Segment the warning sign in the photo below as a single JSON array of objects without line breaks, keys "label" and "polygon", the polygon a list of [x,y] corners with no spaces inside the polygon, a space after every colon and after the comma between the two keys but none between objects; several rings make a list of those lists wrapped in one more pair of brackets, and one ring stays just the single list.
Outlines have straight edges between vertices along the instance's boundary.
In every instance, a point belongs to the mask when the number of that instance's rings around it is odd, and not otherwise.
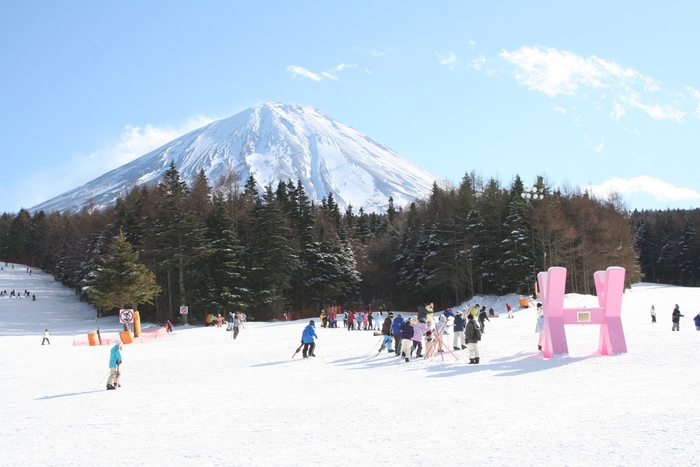
[{"label": "warning sign", "polygon": [[180,314],[188,314],[188,307],[186,306],[181,306],[180,309]]},{"label": "warning sign", "polygon": [[129,324],[133,323],[134,317],[134,310],[132,309],[121,309],[119,313],[119,315],[120,323],[125,324]]}]

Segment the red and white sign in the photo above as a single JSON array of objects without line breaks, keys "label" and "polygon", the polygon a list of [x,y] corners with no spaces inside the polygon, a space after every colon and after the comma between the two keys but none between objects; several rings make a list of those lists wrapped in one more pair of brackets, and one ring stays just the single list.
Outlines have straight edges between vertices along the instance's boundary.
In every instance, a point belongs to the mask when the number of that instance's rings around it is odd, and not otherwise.
[{"label": "red and white sign", "polygon": [[186,306],[181,306],[180,309],[180,314],[188,314],[188,307]]},{"label": "red and white sign", "polygon": [[121,309],[119,313],[119,317],[120,323],[125,324],[129,324],[133,323],[134,317],[134,310],[132,309]]}]

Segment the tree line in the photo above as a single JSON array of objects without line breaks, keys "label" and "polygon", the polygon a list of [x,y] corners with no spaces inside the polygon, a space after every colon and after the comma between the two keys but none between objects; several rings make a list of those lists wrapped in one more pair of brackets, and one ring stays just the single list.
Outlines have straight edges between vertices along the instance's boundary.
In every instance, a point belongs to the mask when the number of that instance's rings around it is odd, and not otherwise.
[{"label": "tree line", "polygon": [[172,163],[160,182],[153,187],[136,187],[112,206],[101,210],[88,205],[78,213],[17,212],[0,215],[0,257],[40,268],[88,299],[87,289],[120,234],[137,253],[140,262],[152,272],[160,294],[139,308],[144,319],[163,320],[177,317],[180,305],[190,306],[191,318],[202,319],[206,314],[242,311],[258,320],[279,319],[284,312],[340,305],[387,305],[393,309],[408,309],[430,302],[445,306],[458,304],[477,294],[533,293],[535,273],[556,265],[568,268],[567,287],[568,292],[595,293],[593,272],[614,265],[626,267],[628,284],[640,280],[637,231],[628,211],[614,198],[603,201],[577,190],[555,189],[539,177],[535,185],[545,196],[537,201],[523,199],[524,184],[518,176],[505,188],[498,179],[484,180],[472,173],[466,174],[458,185],[433,186],[431,194],[406,206],[395,206],[391,197],[386,213],[368,213],[349,206],[342,212],[331,193],[319,203],[310,202],[300,181],[283,181],[260,188],[252,175],[244,184],[233,171],[212,182],[203,173],[188,187]]},{"label": "tree line", "polygon": [[695,226],[700,224],[700,208],[688,210],[643,211],[634,211],[631,216],[635,228],[641,273],[642,271],[644,281],[689,286],[700,286],[700,241]]}]

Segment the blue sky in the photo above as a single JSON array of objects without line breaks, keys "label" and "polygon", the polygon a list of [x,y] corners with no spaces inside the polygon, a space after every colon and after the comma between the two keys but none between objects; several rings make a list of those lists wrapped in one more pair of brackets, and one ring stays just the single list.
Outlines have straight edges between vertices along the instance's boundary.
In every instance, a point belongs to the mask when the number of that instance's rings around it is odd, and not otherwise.
[{"label": "blue sky", "polygon": [[528,185],[540,174],[556,187],[588,186],[601,196],[617,190],[632,210],[700,207],[700,117],[699,2],[589,1],[585,2],[349,1],[103,1],[6,1],[0,3],[0,212],[16,212],[81,185],[197,127],[269,100],[314,107],[380,141],[441,177],[457,183],[467,171],[499,179],[506,187],[518,173]]}]

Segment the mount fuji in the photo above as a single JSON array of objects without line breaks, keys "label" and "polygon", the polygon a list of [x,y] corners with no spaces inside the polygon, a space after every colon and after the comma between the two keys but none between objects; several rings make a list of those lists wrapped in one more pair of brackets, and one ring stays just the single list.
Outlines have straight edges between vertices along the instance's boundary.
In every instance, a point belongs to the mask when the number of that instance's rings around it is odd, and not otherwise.
[{"label": "mount fuji", "polygon": [[173,160],[183,180],[191,185],[202,168],[211,184],[230,171],[237,172],[243,184],[252,173],[260,188],[272,183],[274,189],[279,181],[301,181],[309,198],[317,202],[332,193],[341,209],[351,204],[356,212],[361,206],[366,212],[384,212],[388,206],[388,198],[392,197],[396,206],[403,206],[430,193],[434,182],[442,183],[438,177],[405,158],[381,142],[331,118],[318,109],[269,101],[228,118],[216,121],[176,139],[88,183],[31,208],[31,212],[44,211],[76,212],[91,204],[99,209],[112,205],[135,186],[152,185],[159,182]]}]

